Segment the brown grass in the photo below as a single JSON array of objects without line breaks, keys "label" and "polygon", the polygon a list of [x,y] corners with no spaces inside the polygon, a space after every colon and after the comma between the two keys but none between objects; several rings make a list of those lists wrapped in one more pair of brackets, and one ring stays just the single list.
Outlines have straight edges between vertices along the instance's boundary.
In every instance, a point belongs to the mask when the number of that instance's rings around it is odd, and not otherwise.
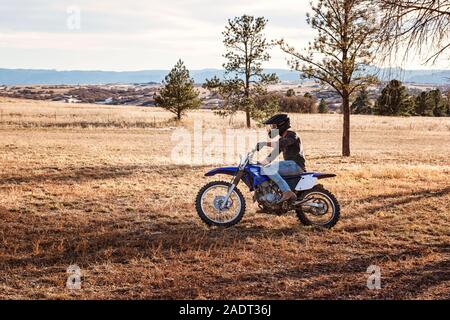
[{"label": "brown grass", "polygon": [[[212,166],[178,166],[170,162],[171,130],[135,126],[135,122],[162,123],[172,116],[160,110],[146,108],[75,105],[5,99],[0,102],[3,119],[0,125],[0,298],[79,299],[243,298],[306,299],[316,298],[349,299],[450,299],[449,265],[450,223],[450,118],[387,118],[353,116],[352,158],[340,158],[340,117],[336,115],[294,115],[294,122],[303,139],[309,170],[337,172],[338,178],[325,181],[325,186],[336,194],[342,205],[342,219],[332,231],[301,226],[293,215],[279,217],[257,214],[247,192],[248,211],[239,225],[226,230],[206,228],[196,215],[193,203],[198,189],[208,181],[202,174]],[[203,119],[206,127],[228,128],[228,122],[203,111],[191,114],[183,125],[190,129],[195,119]],[[66,290],[67,267],[78,264],[83,274],[81,291]],[[366,289],[366,268],[371,265],[381,266],[382,289],[373,291]],[[109,126],[107,116],[123,123],[121,127]],[[244,123],[240,115],[232,126],[238,128]],[[84,129],[76,121],[88,121],[93,124]],[[71,126],[47,125],[60,122],[75,123]],[[22,126],[21,121],[35,125]]]}]

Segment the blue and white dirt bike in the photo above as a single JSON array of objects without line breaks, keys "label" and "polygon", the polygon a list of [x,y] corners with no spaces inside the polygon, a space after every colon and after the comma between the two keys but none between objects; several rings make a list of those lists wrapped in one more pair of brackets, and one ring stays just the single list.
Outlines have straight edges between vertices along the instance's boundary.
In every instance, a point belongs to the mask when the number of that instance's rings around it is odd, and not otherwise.
[{"label": "blue and white dirt bike", "polygon": [[293,176],[283,177],[298,197],[295,201],[279,203],[282,194],[277,185],[261,172],[263,166],[251,162],[257,149],[255,148],[240,160],[238,167],[230,167],[218,168],[208,172],[205,176],[214,176],[220,174],[233,176],[231,182],[217,181],[210,182],[201,188],[196,199],[196,209],[200,217],[207,225],[212,226],[230,227],[238,223],[244,215],[246,207],[245,198],[237,187],[241,179],[254,194],[253,200],[257,202],[262,212],[270,214],[282,215],[295,210],[298,218],[305,225],[312,225],[331,228],[338,222],[340,215],[340,207],[336,197],[317,182],[322,179],[335,177],[335,174],[325,174],[311,172]]}]

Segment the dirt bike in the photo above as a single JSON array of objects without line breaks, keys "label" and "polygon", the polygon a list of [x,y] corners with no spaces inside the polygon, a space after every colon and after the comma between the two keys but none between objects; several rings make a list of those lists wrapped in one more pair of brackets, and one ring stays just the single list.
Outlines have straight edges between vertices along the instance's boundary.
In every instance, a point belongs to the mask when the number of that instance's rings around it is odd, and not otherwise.
[{"label": "dirt bike", "polygon": [[251,162],[258,146],[241,159],[237,167],[222,167],[207,172],[205,176],[213,176],[221,174],[233,176],[231,182],[215,181],[208,183],[200,189],[196,198],[196,211],[203,222],[210,226],[229,227],[238,223],[242,218],[246,209],[245,198],[237,187],[240,181],[244,182],[252,193],[254,192],[253,200],[257,203],[263,213],[282,215],[294,210],[303,225],[313,225],[328,228],[332,228],[338,221],[340,217],[340,206],[334,195],[317,182],[322,179],[337,177],[335,174],[329,174],[310,172],[302,173],[298,175],[283,177],[297,197],[296,201],[290,201],[279,203],[282,193],[274,182],[267,176],[263,174],[263,165]]}]

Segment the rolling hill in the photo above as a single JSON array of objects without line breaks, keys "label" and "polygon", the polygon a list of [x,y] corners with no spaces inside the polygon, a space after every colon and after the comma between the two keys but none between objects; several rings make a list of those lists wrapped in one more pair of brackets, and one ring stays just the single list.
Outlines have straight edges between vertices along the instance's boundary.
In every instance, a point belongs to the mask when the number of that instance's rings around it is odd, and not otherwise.
[{"label": "rolling hill", "polygon": [[[0,69],[0,84],[7,85],[50,84],[66,84],[70,85],[85,84],[129,83],[161,83],[169,70],[155,70],[133,71],[116,72],[112,71],[68,71],[48,70],[26,69]],[[390,69],[375,69],[381,80],[387,80],[395,78],[411,83],[441,85],[450,84],[450,70],[412,70]],[[224,76],[224,71],[220,69],[203,69],[201,70],[192,70],[191,75],[196,83],[202,83],[207,79],[216,76],[220,78]],[[281,81],[286,82],[300,82],[300,73],[298,72],[285,69],[267,69],[266,72],[272,73],[276,73]]]}]

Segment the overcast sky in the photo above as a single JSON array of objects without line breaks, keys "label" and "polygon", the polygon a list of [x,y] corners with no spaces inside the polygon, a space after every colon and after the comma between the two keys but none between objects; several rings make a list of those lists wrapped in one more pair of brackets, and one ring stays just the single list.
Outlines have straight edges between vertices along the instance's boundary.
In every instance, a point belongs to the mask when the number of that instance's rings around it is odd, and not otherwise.
[{"label": "overcast sky", "polygon": [[[314,36],[314,32],[305,22],[309,1],[303,0],[134,0],[123,1],[115,0],[0,0],[0,68],[39,68],[65,70],[125,70],[168,69],[172,67],[178,58],[182,58],[190,69],[220,68],[223,62],[222,32],[228,18],[244,14],[266,17],[269,21],[266,32],[268,39],[285,38],[291,44],[303,49]],[[418,60],[407,62],[404,67],[409,69],[450,68],[448,60],[443,58],[434,66],[422,66]],[[272,59],[265,67],[287,68],[285,55],[275,48],[272,52]]]}]

